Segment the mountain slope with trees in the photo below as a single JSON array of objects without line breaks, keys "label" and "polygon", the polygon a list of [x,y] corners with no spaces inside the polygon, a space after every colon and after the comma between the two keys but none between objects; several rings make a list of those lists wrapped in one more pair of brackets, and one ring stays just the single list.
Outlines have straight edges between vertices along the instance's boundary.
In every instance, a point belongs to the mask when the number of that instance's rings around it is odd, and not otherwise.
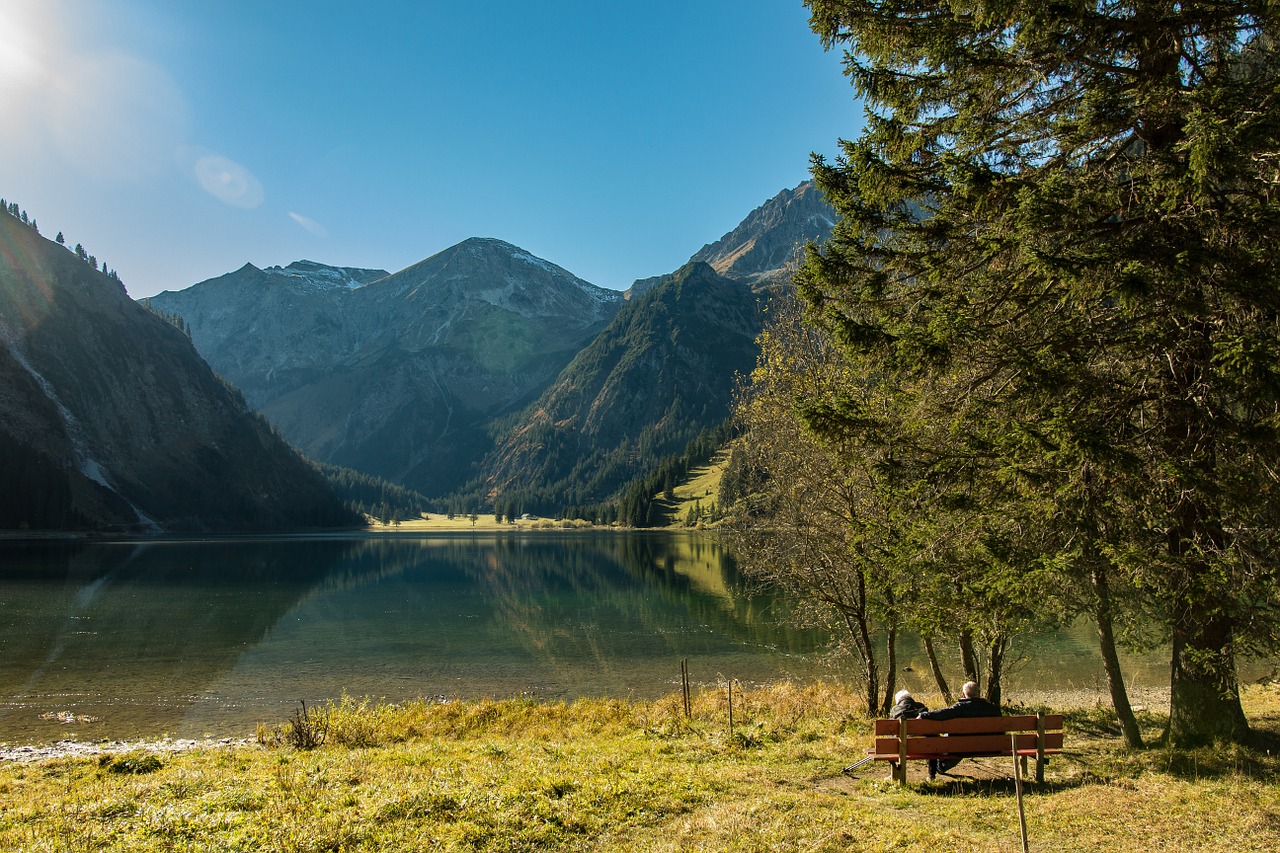
[{"label": "mountain slope with trees", "polygon": [[[595,287],[550,263],[497,239],[469,239],[394,275],[303,262],[263,270],[251,266],[147,301],[156,310],[176,319],[211,365],[241,389],[254,406],[312,458],[398,483],[460,513],[489,509],[500,493],[542,514],[616,500],[629,481],[649,477],[665,454],[679,455],[705,427],[719,426],[737,371],[750,368],[739,330],[722,355],[706,352],[691,361],[704,322],[712,339],[731,328],[758,330],[752,289],[761,292],[787,277],[777,264],[789,266],[805,240],[821,241],[829,231],[832,213],[810,183],[784,191],[749,214],[731,233],[704,247],[698,255],[713,266],[639,281],[625,295]],[[575,413],[573,424],[554,428],[524,410],[554,386],[562,390],[550,399],[555,407],[597,381],[597,413]],[[683,297],[645,302],[644,295],[677,279],[707,283],[705,304]],[[513,435],[519,429],[555,436],[546,446],[557,458],[540,462],[530,450],[532,436]],[[606,352],[623,362],[621,371],[596,360]],[[631,321],[609,325],[625,304]],[[654,342],[672,338],[661,358]],[[714,264],[733,273],[717,277]]]},{"label": "mountain slope with trees", "polygon": [[0,527],[12,529],[217,530],[270,530],[358,524],[317,471],[247,407],[241,395],[213,374],[181,330],[129,299],[119,281],[10,215],[0,215],[0,412],[0,470],[5,471],[5,489],[0,498]]},{"label": "mountain slope with trees", "polygon": [[502,433],[496,449],[484,463],[484,496],[508,514],[524,512],[557,513],[566,507],[582,507],[613,499],[627,482],[648,473],[666,456],[678,454],[705,429],[718,426],[727,418],[735,375],[748,371],[754,362],[761,315],[756,295],[745,284],[721,277],[706,263],[690,263],[620,311],[610,325],[576,356],[547,391]]}]

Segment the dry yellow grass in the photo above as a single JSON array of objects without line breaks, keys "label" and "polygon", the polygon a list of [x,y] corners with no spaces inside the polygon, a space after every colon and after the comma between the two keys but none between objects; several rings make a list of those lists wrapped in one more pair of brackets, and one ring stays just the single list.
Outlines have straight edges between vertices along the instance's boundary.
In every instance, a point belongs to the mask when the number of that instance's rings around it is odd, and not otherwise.
[{"label": "dry yellow grass", "polygon": [[[261,850],[265,851],[588,850],[884,851],[911,848],[948,851],[1020,850],[1013,786],[1000,767],[973,760],[956,769],[968,777],[900,788],[884,779],[884,768],[866,768],[851,778],[839,772],[867,746],[869,725],[849,691],[831,685],[779,685],[738,695],[732,734],[723,691],[700,692],[688,720],[678,695],[647,703],[601,700],[541,704],[520,700],[386,705],[351,699],[321,709],[329,739],[309,752],[289,748],[282,730],[263,730],[265,745],[199,750],[149,761],[146,755],[0,765],[0,849],[30,851]],[[1028,785],[1026,810],[1032,849],[1039,851],[1270,851],[1280,833],[1280,760],[1261,751],[1233,748],[1187,752],[1123,750],[1103,710],[1079,709],[1069,712],[1068,740],[1073,752],[1052,762],[1044,786]],[[1273,685],[1246,690],[1247,709],[1256,726],[1280,734],[1280,689]],[[1147,716],[1149,734],[1161,721]]]}]

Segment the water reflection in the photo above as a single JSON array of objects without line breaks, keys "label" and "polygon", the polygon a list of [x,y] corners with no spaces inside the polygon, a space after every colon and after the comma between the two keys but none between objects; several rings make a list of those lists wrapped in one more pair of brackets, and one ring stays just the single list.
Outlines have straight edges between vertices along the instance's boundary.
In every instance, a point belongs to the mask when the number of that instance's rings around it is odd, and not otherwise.
[{"label": "water reflection", "polygon": [[[246,733],[257,720],[282,720],[300,697],[313,701],[346,693],[379,697],[513,695],[657,695],[673,689],[680,657],[688,657],[696,679],[711,681],[724,674],[747,681],[811,674],[817,636],[787,628],[779,601],[744,594],[722,549],[713,541],[691,536],[541,535],[410,537],[0,544],[0,741],[21,742],[70,737],[143,737]],[[44,718],[60,713],[79,719],[70,725]]]}]

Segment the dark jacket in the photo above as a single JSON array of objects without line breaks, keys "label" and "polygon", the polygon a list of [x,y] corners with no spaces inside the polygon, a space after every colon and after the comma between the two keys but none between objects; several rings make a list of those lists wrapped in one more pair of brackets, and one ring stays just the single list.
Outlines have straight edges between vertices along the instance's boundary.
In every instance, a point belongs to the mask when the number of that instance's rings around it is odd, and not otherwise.
[{"label": "dark jacket", "polygon": [[952,705],[932,711],[927,711],[920,714],[919,718],[923,719],[940,720],[969,717],[990,717],[1002,715],[1000,709],[983,698],[962,698]]},{"label": "dark jacket", "polygon": [[913,719],[918,717],[923,713],[928,711],[927,706],[911,697],[907,697],[893,706],[889,713],[890,718],[895,719]]}]

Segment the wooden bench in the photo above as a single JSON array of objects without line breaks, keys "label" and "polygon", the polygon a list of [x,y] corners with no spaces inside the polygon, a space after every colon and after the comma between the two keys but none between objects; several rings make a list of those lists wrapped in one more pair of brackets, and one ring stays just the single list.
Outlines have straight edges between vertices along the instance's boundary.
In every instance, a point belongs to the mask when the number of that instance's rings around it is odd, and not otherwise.
[{"label": "wooden bench", "polygon": [[874,748],[868,753],[875,761],[895,761],[894,778],[902,784],[906,784],[906,762],[910,760],[947,759],[992,756],[1016,756],[1021,758],[1023,776],[1026,772],[1028,759],[1035,758],[1035,780],[1042,783],[1047,755],[1059,753],[1063,747],[1063,715],[1041,713],[1036,715],[966,718],[958,718],[942,721],[919,719],[904,720],[880,719],[875,720]]}]

